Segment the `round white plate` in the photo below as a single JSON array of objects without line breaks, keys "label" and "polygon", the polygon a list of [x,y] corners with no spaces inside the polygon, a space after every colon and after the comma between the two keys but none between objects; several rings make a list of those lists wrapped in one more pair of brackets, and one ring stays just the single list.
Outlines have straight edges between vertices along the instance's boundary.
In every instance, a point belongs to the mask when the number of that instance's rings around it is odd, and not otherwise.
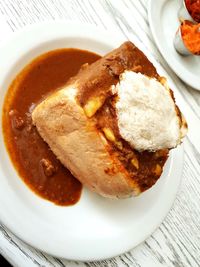
[{"label": "round white plate", "polygon": [[[0,143],[0,219],[10,230],[27,243],[41,250],[56,256],[76,260],[98,260],[112,257],[130,250],[148,237],[160,224],[169,210],[174,200],[180,182],[183,160],[183,147],[172,151],[161,178],[153,188],[138,197],[124,200],[109,200],[89,191],[84,188],[80,201],[76,205],[69,207],[60,207],[37,196],[28,188],[18,176],[9,158],[5,148],[1,132]],[[103,32],[93,27],[59,22],[55,23],[46,23],[30,27],[18,33],[0,49],[0,67],[1,71],[0,80],[0,110],[2,114],[3,98],[10,83],[23,66],[40,54],[50,50],[62,47],[75,47],[89,50],[103,55],[123,42],[111,34]],[[161,68],[160,72],[166,74]]]},{"label": "round white plate", "polygon": [[153,0],[149,0],[148,10],[148,14],[150,26],[155,42],[162,55],[169,65],[178,76],[185,82],[189,85],[198,90],[200,90],[200,56],[182,56],[177,53],[173,45],[173,40],[176,32],[179,26],[178,13],[177,15],[181,2],[182,1],[172,0],[161,0],[157,1]]}]

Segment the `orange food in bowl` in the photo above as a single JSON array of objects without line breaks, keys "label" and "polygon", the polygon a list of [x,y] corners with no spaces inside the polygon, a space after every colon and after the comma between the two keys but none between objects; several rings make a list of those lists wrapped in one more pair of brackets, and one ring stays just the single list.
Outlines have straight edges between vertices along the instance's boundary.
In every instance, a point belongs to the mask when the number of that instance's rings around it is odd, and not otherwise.
[{"label": "orange food in bowl", "polygon": [[200,55],[200,23],[198,24],[194,24],[188,21],[184,21],[181,25],[181,32],[182,38],[184,42],[185,45],[190,52],[196,55]]}]

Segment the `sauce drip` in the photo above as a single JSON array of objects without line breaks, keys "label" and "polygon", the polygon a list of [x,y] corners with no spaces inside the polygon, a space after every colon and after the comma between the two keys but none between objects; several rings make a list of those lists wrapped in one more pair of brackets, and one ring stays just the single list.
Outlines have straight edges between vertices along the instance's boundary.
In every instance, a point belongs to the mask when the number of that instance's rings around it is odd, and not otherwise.
[{"label": "sauce drip", "polygon": [[31,113],[35,105],[43,99],[46,95],[63,86],[68,80],[68,79],[76,74],[84,63],[90,64],[101,57],[91,52],[77,49],[59,49],[43,54],[37,58],[28,65],[19,73],[10,86],[4,101],[3,116],[3,126],[4,138],[7,149],[11,159],[19,175],[28,186],[38,195],[58,205],[73,205],[79,200],[81,193],[82,186],[80,182],[74,178],[72,174],[61,164],[37,132],[36,127],[32,126]]}]

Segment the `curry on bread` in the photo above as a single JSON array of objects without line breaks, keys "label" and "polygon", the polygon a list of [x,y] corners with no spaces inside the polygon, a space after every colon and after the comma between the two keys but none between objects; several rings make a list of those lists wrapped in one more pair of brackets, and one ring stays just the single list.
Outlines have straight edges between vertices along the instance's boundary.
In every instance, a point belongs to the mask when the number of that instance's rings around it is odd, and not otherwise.
[{"label": "curry on bread", "polygon": [[[187,125],[184,118],[175,103],[173,93],[168,86],[165,78],[159,76],[154,66],[138,48],[130,42],[125,42],[121,46],[90,65],[85,63],[78,73],[68,81],[66,85],[50,95],[34,108],[32,115],[33,122],[36,126],[39,133],[59,160],[76,178],[93,191],[107,197],[114,198],[122,198],[137,195],[151,187],[158,180],[162,173],[163,167],[168,157],[169,149],[173,148],[180,144],[187,131]],[[128,110],[122,99],[126,98],[128,104],[133,103]],[[147,118],[149,123],[143,118],[148,114]]]}]

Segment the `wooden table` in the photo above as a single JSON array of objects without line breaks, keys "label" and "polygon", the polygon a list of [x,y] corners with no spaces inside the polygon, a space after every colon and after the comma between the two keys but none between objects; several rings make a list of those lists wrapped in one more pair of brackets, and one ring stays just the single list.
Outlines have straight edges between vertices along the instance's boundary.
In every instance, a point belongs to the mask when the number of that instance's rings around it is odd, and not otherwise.
[{"label": "wooden table", "polygon": [[[200,92],[194,90],[180,81],[174,73],[169,68],[155,46],[149,27],[147,15],[147,0],[100,0],[98,1],[92,0],[5,0],[0,0],[0,40],[4,39],[13,32],[18,30],[26,25],[47,20],[55,20],[59,19],[72,20],[90,23],[101,27],[105,29],[111,29],[118,33],[133,41],[141,40],[145,47],[161,64],[167,71],[178,88],[176,96],[183,112],[185,114],[189,124],[189,132],[187,137],[184,142],[185,154],[185,159],[181,185],[174,204],[164,221],[160,226],[147,240],[137,247],[133,249],[128,253],[110,260],[90,263],[74,262],[56,258],[41,252],[29,246],[20,240],[9,231],[4,225],[0,224],[0,252],[12,265],[20,267],[27,267],[46,266],[50,267],[79,266],[104,266],[108,267],[123,266],[141,267],[161,266],[200,267]],[[155,3],[160,0],[155,0]]]}]

